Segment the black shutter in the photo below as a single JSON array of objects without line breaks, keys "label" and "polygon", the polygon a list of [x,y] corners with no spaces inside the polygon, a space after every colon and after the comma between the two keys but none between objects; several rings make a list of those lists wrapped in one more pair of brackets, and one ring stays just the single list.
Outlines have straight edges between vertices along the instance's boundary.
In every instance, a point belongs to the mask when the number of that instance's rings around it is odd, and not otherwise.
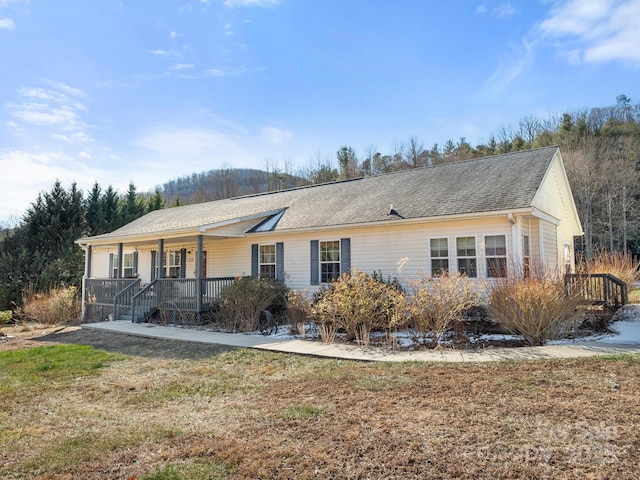
[{"label": "black shutter", "polygon": [[109,255],[109,265],[108,278],[113,278],[113,269],[114,259],[114,255],[115,254],[111,253]]},{"label": "black shutter", "polygon": [[259,248],[258,244],[252,244],[251,247],[251,274],[254,278],[259,276],[259,265],[258,260],[259,252]]},{"label": "black shutter", "polygon": [[341,273],[351,273],[351,257],[350,238],[344,238],[340,240],[341,244],[341,251],[340,255],[341,255],[340,259],[341,263]]},{"label": "black shutter", "polygon": [[133,256],[133,270],[132,275],[133,277],[137,277],[138,275],[138,252],[136,251],[134,251]]},{"label": "black shutter", "polygon": [[150,278],[153,282],[156,278],[156,260],[157,252],[155,251],[151,251],[151,273]]},{"label": "black shutter", "polygon": [[311,274],[310,285],[319,285],[319,240],[314,240],[310,242],[310,268]]},{"label": "black shutter", "polygon": [[277,242],[276,245],[276,280],[279,282],[284,283],[284,246],[283,242]]}]

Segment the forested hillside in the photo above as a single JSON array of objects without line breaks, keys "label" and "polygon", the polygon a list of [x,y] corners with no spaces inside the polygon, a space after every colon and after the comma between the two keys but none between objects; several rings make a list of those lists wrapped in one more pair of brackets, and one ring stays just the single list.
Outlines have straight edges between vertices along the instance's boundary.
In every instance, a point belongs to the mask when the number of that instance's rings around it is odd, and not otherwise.
[{"label": "forested hillside", "polygon": [[628,252],[636,256],[640,254],[640,223],[637,216],[640,206],[640,187],[638,180],[640,165],[640,103],[633,104],[628,96],[620,95],[612,106],[581,109],[546,118],[525,117],[516,124],[502,127],[485,142],[473,146],[463,138],[426,148],[422,140],[415,138],[395,145],[392,152],[382,153],[371,147],[359,153],[349,146],[340,147],[334,158],[312,160],[308,168],[268,165],[266,171],[224,168],[168,181],[153,192],[139,193],[132,182],[127,192],[119,193],[110,186],[104,189],[97,183],[85,194],[72,184],[67,190],[57,181],[50,192],[42,192],[14,228],[0,232],[0,310],[20,305],[23,290],[28,287],[41,290],[60,285],[80,285],[83,268],[83,254],[74,241],[84,235],[97,235],[111,231],[151,211],[176,205],[214,200],[242,195],[414,168],[552,145],[560,146],[585,234],[577,246],[587,259],[598,250]]}]

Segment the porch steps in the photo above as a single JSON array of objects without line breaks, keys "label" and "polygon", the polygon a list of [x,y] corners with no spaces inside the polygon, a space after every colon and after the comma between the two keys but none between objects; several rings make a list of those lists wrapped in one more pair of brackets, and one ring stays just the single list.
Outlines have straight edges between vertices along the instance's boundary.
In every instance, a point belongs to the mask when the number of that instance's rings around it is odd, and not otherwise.
[{"label": "porch steps", "polygon": [[157,309],[153,308],[149,308],[141,311],[136,312],[135,319],[131,313],[123,314],[118,317],[117,320],[123,321],[127,321],[135,323],[144,323]]}]

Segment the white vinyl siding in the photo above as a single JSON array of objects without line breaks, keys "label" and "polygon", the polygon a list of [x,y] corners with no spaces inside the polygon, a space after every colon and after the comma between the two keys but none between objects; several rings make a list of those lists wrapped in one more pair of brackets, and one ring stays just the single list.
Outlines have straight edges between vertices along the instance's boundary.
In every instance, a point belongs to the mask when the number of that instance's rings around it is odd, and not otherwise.
[{"label": "white vinyl siding", "polygon": [[[457,271],[456,237],[475,237],[478,278],[485,278],[484,246],[481,242],[485,235],[503,234],[510,231],[511,225],[505,216],[486,219],[393,225],[324,230],[321,235],[316,231],[297,233],[264,232],[242,238],[205,238],[203,248],[207,253],[207,277],[251,276],[251,244],[268,245],[284,241],[286,252],[284,259],[285,282],[288,288],[307,291],[311,294],[321,287],[310,285],[310,242],[314,240],[321,242],[339,241],[344,238],[350,238],[351,268],[368,273],[379,272],[385,278],[398,278],[404,287],[410,289],[409,282],[431,272],[430,239],[448,238],[449,269]],[[151,262],[151,251],[157,249],[157,242],[149,242],[144,245],[137,245],[139,253],[138,271],[143,283],[150,282]],[[186,278],[194,278],[196,266],[196,243],[173,242],[165,241],[166,251],[179,251],[182,247],[187,249]],[[92,274],[94,278],[107,278],[109,252],[114,253],[114,249],[98,248],[93,253]],[[532,257],[534,257],[534,232],[530,230]],[[507,241],[507,259],[511,253],[511,242]]]},{"label": "white vinyl siding", "polygon": [[[548,222],[542,221],[541,220],[540,225],[542,233],[542,240],[544,265],[546,269],[551,271],[560,269],[562,265],[562,261],[559,256],[558,245],[557,230],[556,226]],[[563,254],[561,250],[559,254]]]},{"label": "white vinyl siding", "polygon": [[[544,249],[541,253],[541,258],[546,269],[561,269],[564,265],[564,258],[563,245],[569,244],[571,261],[574,262],[574,236],[581,236],[581,227],[575,211],[571,193],[562,164],[560,155],[556,155],[533,201],[534,206],[554,218],[559,222],[558,226],[542,221],[545,225],[539,227],[544,229],[544,234],[539,240]],[[531,231],[532,262],[536,261],[536,248],[535,244],[538,240]],[[555,248],[551,248],[552,235],[551,230],[555,230]]]}]

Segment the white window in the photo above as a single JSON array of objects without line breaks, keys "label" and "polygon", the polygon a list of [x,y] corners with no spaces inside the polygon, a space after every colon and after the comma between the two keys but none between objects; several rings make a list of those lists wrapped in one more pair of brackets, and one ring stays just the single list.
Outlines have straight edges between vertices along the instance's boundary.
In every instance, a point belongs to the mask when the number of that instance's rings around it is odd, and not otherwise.
[{"label": "white window", "polygon": [[123,278],[130,278],[134,277],[134,253],[127,253],[123,255]]},{"label": "white window", "polygon": [[490,278],[506,277],[507,273],[506,250],[506,235],[491,235],[489,236],[485,236],[485,252],[487,267],[487,276]]},{"label": "white window", "polygon": [[110,278],[118,278],[119,276],[118,271],[119,263],[119,259],[118,254],[112,254]]},{"label": "white window", "polygon": [[260,278],[276,279],[276,247],[275,243],[270,245],[259,245],[259,274]]},{"label": "white window", "polygon": [[168,274],[167,276],[171,278],[180,278],[181,258],[181,253],[180,249],[175,251],[169,251],[168,254],[167,272]]},{"label": "white window", "polygon": [[340,241],[320,241],[320,282],[325,283],[330,282],[339,278],[340,274]]},{"label": "white window", "polygon": [[430,240],[431,275],[436,276],[441,275],[449,271],[448,238],[434,238]]},{"label": "white window", "polygon": [[469,277],[477,277],[476,241],[474,237],[458,237],[456,240],[456,253],[458,265],[458,271],[462,274],[466,275]]}]

